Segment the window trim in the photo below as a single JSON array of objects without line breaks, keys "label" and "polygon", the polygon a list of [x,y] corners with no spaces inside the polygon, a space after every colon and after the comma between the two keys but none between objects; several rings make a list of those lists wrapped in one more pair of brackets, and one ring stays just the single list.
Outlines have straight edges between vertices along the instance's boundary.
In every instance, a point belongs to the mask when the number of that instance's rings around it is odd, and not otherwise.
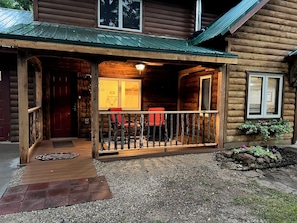
[{"label": "window trim", "polygon": [[[247,72],[248,76],[247,86],[246,105],[246,118],[249,119],[264,119],[277,118],[281,118],[282,114],[283,93],[284,86],[283,85],[284,81],[283,80],[283,75],[281,74],[266,73],[260,72]],[[263,78],[263,82],[261,88],[263,90],[261,95],[263,99],[262,101],[266,102],[266,103],[261,102],[261,114],[259,114],[253,115],[249,114],[250,106],[250,85],[251,77],[259,77]],[[277,106],[278,106],[277,114],[267,114],[267,107],[266,109],[267,102],[267,96],[268,82],[269,78],[278,78],[279,80],[278,98],[278,102]]]},{"label": "window trim", "polygon": [[100,25],[100,0],[98,0],[97,5],[98,10],[97,11],[98,17],[97,24],[98,22],[98,27],[103,28],[113,29],[118,30],[130,31],[137,32],[142,32],[143,14],[143,1],[141,0],[132,0],[135,2],[140,2],[140,19],[139,21],[140,25],[139,29],[135,29],[123,28],[123,21],[122,17],[123,13],[123,6],[122,1],[124,0],[118,0],[119,2],[119,16],[118,20],[119,26],[117,27],[108,26],[104,25]]},{"label": "window trim", "polygon": [[[203,80],[208,79],[210,80],[209,93],[208,91],[209,95],[209,101],[208,105],[209,109],[208,110],[212,110],[211,109],[211,104],[212,88],[212,75],[203,75],[205,76],[200,76],[199,79],[200,83],[199,88],[199,111],[202,111],[201,109],[202,105],[202,92],[203,94],[202,88],[202,84]],[[207,111],[207,110],[203,110],[203,111]]]}]

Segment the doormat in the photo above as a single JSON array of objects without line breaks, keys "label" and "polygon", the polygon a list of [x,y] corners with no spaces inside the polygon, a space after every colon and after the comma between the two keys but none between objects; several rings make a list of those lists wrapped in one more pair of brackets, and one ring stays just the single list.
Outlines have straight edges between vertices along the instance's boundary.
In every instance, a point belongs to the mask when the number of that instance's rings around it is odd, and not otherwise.
[{"label": "doormat", "polygon": [[57,153],[51,153],[39,155],[35,157],[37,159],[43,161],[55,160],[59,160],[72,159],[78,156],[79,156],[79,154],[68,152],[59,152]]},{"label": "doormat", "polygon": [[74,147],[74,145],[71,140],[67,140],[69,141],[55,141],[51,143],[53,143],[53,147],[56,148],[61,148]]}]

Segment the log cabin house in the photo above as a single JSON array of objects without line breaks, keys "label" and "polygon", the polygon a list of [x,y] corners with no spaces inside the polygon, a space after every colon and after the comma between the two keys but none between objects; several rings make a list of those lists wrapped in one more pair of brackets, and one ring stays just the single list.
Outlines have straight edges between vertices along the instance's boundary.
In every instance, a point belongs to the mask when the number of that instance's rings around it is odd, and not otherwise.
[{"label": "log cabin house", "polygon": [[[296,78],[296,48],[297,40],[296,27],[297,17],[293,14],[297,7],[297,0],[232,0],[225,2],[214,0],[169,1],[153,0],[138,0],[130,1],[120,0],[106,1],[88,0],[81,2],[70,0],[61,1],[45,0],[34,0],[34,12],[0,8],[0,93],[0,141],[19,142],[21,164],[29,163],[29,153],[39,141],[54,138],[74,137],[90,139],[93,158],[98,158],[101,153],[117,150],[123,150],[178,147],[182,148],[210,146],[216,148],[229,148],[247,143],[251,140],[236,128],[247,119],[260,119],[281,118],[288,119],[295,130],[296,114],[296,91],[294,85]],[[160,114],[164,119],[163,124],[149,128],[147,123],[151,113],[148,109],[161,106],[166,111],[154,113],[154,120]],[[288,134],[282,143],[290,144],[296,141],[296,129],[292,134]],[[121,113],[108,111],[111,107],[123,108]],[[268,103],[263,103],[258,96],[262,91]],[[135,69],[138,64],[146,65],[143,71]],[[120,119],[128,122],[121,121],[118,126],[113,124]],[[252,88],[252,83],[258,87]]]}]

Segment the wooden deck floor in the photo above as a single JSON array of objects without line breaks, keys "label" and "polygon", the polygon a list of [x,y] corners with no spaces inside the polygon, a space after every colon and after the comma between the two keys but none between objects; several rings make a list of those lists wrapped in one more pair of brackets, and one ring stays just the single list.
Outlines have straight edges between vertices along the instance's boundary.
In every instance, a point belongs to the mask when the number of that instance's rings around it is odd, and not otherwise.
[{"label": "wooden deck floor", "polygon": [[[43,141],[36,147],[32,153],[30,159],[30,163],[26,167],[20,184],[27,184],[57,181],[75,179],[96,177],[96,171],[94,166],[92,157],[91,152],[91,142],[83,139],[71,139],[75,147],[69,147],[53,148],[53,141],[49,140]],[[36,155],[41,155],[47,153],[55,153],[57,152],[70,152],[77,153],[80,155],[73,159],[64,160],[42,161],[35,159]]]}]

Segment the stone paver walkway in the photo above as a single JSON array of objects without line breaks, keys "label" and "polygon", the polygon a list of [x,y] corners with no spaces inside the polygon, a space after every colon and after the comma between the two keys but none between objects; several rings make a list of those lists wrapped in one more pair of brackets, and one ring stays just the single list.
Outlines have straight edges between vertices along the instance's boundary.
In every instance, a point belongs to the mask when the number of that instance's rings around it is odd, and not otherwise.
[{"label": "stone paver walkway", "polygon": [[43,183],[21,185],[9,188],[7,188],[0,201],[0,215],[28,211],[39,210],[49,208],[53,208],[61,206],[66,206],[81,203],[112,198],[112,194],[109,188],[109,186],[104,176],[100,176],[93,178],[88,178],[71,180]]}]

